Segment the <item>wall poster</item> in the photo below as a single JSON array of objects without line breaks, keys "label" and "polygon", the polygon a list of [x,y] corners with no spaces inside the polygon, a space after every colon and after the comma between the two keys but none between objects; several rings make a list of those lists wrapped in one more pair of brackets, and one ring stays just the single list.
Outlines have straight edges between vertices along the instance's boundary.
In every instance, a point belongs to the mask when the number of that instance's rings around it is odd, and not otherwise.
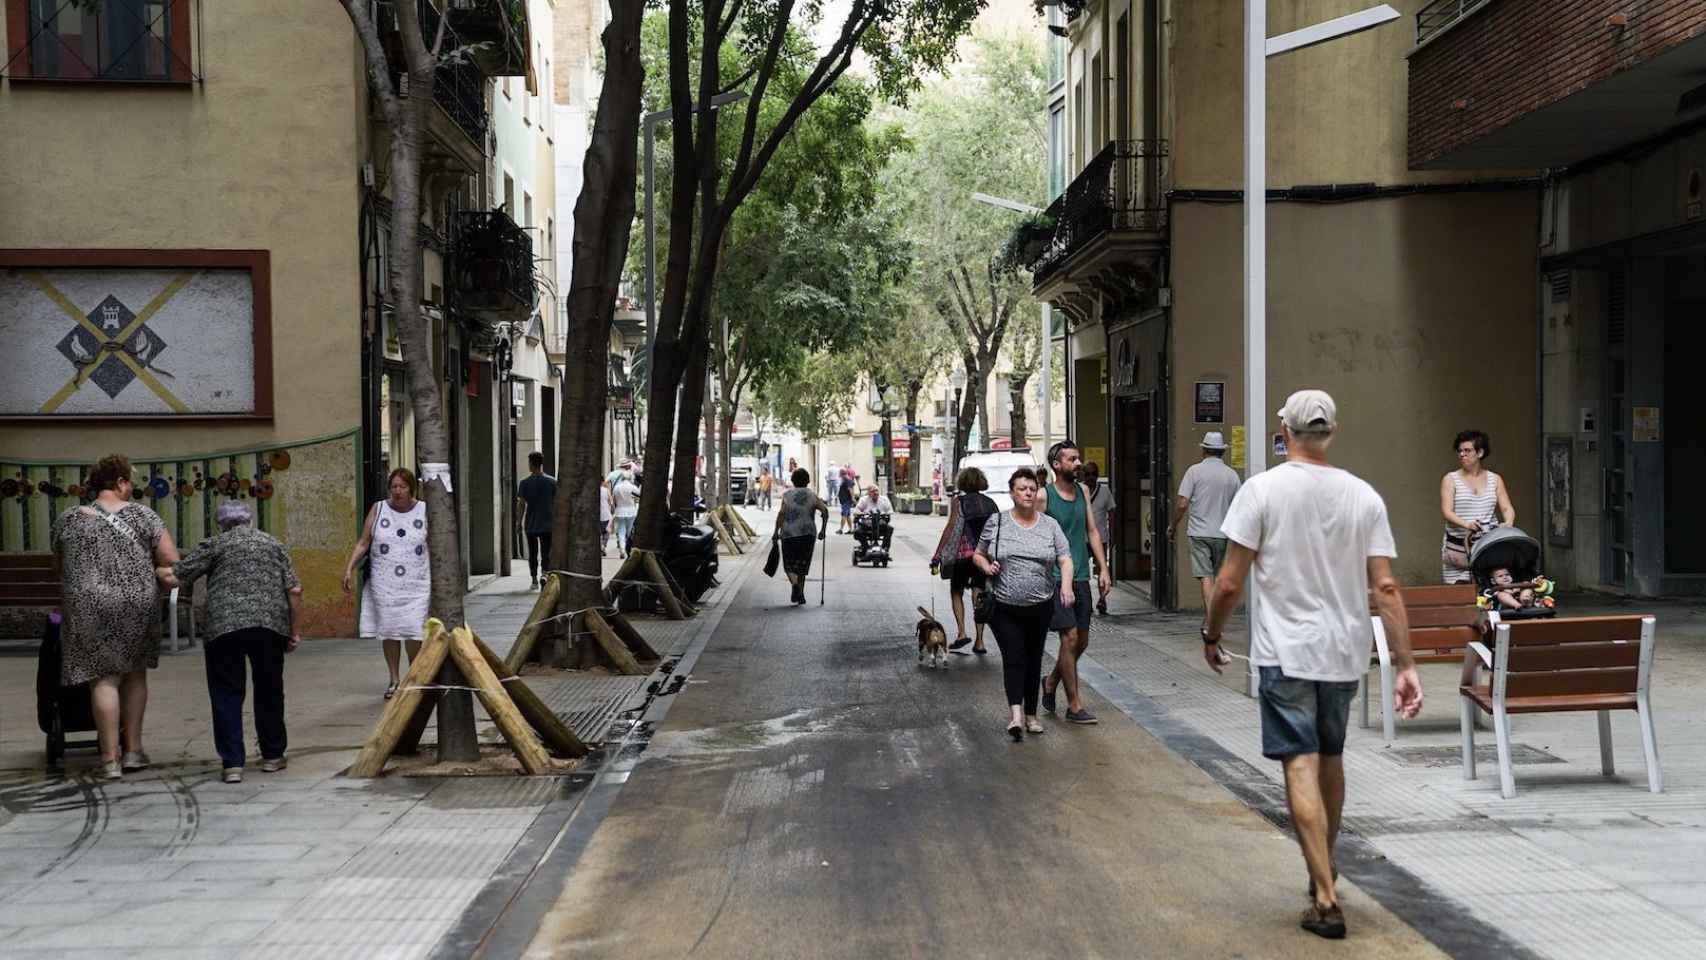
[{"label": "wall poster", "polygon": [[1195,388],[1194,421],[1200,424],[1216,424],[1224,422],[1225,398],[1225,381],[1196,381]]},{"label": "wall poster", "polygon": [[1568,436],[1551,436],[1546,439],[1545,478],[1548,543],[1553,546],[1570,547],[1573,541],[1572,489],[1573,439]]}]

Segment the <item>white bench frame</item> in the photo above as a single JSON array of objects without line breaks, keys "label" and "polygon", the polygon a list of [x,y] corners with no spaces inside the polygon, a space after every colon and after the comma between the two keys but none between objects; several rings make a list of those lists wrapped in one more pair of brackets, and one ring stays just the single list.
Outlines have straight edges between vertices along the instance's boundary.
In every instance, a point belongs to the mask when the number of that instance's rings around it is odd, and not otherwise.
[{"label": "white bench frame", "polygon": [[188,613],[187,620],[188,631],[183,643],[180,645],[179,619],[180,588],[174,586],[166,599],[167,630],[171,643],[170,652],[176,653],[186,649],[192,649],[196,646],[195,613],[193,603],[187,604]]},{"label": "white bench frame", "polygon": [[[1481,642],[1472,642],[1466,650],[1461,685],[1468,687],[1477,687],[1481,668],[1492,670],[1491,693],[1494,732],[1497,743],[1501,794],[1507,800],[1515,797],[1508,715],[1506,711],[1506,689],[1511,625],[1495,621],[1496,651],[1491,651]],[[1636,691],[1637,712],[1642,736],[1650,792],[1664,792],[1649,694],[1655,642],[1656,617],[1646,615],[1642,620]],[[1464,780],[1476,780],[1476,763],[1474,753],[1474,719],[1482,710],[1468,695],[1459,695]],[[1609,709],[1597,712],[1602,775],[1615,775]]]}]

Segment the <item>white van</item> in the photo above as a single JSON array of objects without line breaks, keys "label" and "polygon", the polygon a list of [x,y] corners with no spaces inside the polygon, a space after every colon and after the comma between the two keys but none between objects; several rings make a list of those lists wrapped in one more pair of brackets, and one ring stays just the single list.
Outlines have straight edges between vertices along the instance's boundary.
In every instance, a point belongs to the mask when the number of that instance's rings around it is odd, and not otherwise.
[{"label": "white van", "polygon": [[959,461],[959,468],[977,467],[985,476],[989,485],[986,493],[1003,511],[1010,510],[1013,505],[1008,489],[1009,478],[1018,469],[1024,467],[1036,468],[1041,465],[1028,449],[1023,448],[1019,450],[1000,450],[969,453]]}]

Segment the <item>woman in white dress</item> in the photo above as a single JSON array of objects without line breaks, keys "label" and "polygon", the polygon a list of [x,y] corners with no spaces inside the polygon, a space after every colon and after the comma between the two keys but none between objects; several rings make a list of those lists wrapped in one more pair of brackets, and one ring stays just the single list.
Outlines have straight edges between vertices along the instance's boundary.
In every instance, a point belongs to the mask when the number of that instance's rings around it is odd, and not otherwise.
[{"label": "woman in white dress", "polygon": [[388,700],[398,691],[402,647],[405,643],[411,663],[419,652],[430,599],[430,562],[427,544],[427,505],[414,496],[416,479],[410,470],[398,468],[389,475],[389,499],[373,504],[366,518],[363,531],[351,554],[342,582],[345,593],[350,593],[355,572],[364,557],[370,558],[361,604],[359,632],[362,639],[381,638],[390,678],[384,696]]}]

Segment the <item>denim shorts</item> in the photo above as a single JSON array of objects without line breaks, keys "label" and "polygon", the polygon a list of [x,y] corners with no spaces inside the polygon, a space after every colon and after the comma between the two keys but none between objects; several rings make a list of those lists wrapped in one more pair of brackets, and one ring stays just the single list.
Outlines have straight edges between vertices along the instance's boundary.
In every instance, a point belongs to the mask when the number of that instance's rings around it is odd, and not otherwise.
[{"label": "denim shorts", "polygon": [[1260,666],[1258,686],[1262,727],[1262,754],[1269,759],[1280,760],[1303,754],[1342,755],[1351,706],[1359,685],[1357,681],[1333,682],[1296,679],[1284,676],[1280,667]]}]

